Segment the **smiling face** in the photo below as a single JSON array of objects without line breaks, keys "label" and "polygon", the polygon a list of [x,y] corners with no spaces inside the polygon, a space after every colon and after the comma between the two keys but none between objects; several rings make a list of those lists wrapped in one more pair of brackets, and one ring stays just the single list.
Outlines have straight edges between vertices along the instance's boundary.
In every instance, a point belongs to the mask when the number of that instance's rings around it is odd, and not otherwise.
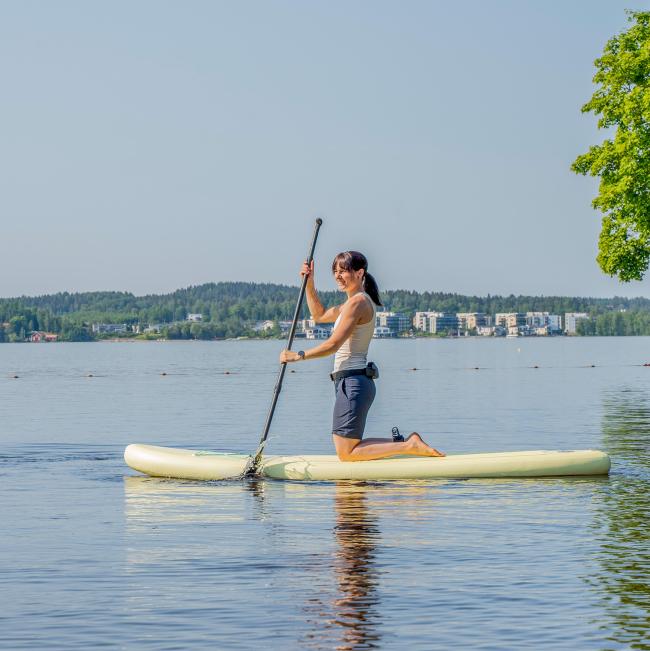
[{"label": "smiling face", "polygon": [[368,265],[366,258],[360,253],[356,251],[347,251],[338,254],[334,259],[332,265],[332,270],[334,278],[339,290],[347,293],[349,297],[363,290],[365,273]]},{"label": "smiling face", "polygon": [[364,274],[364,270],[362,269],[356,271],[346,269],[339,264],[336,264],[333,274],[335,281],[339,290],[344,292],[355,291],[360,291]]}]

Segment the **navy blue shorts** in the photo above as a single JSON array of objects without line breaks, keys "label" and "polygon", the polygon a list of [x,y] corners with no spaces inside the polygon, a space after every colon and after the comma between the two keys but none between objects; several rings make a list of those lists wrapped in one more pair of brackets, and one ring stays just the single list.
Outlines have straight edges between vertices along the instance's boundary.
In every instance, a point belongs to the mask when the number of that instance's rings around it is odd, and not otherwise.
[{"label": "navy blue shorts", "polygon": [[361,440],[364,432],[368,412],[375,398],[376,388],[372,379],[364,375],[355,375],[337,380],[334,384],[335,392],[335,403],[334,407],[332,433],[347,438]]}]

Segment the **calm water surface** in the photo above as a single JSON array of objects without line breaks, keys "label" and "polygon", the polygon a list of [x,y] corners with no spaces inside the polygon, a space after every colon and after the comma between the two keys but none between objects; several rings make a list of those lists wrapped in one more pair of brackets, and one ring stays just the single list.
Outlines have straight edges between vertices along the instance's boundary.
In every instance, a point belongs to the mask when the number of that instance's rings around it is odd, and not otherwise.
[{"label": "calm water surface", "polygon": [[[0,345],[0,486],[2,505],[0,548],[0,647],[8,649],[250,649],[259,644],[268,649],[650,649],[650,366],[650,338],[376,341],[371,348],[382,373],[367,433],[389,436],[393,424],[407,433],[415,429],[446,452],[597,448],[610,452],[614,466],[610,478],[448,481],[301,483],[262,481],[199,483],[145,478],[124,467],[121,454],[126,443],[135,442],[229,451],[253,451],[256,446],[273,391],[281,342],[257,342]],[[267,450],[272,453],[329,453],[332,388],[327,375],[331,359],[289,367]]]}]

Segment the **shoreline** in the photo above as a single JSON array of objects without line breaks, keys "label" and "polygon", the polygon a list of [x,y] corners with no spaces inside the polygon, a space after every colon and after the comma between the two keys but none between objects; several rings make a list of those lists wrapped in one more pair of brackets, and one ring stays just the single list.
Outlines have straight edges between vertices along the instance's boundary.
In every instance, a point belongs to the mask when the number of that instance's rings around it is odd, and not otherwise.
[{"label": "shoreline", "polygon": [[[379,337],[372,340],[395,341],[414,341],[419,340],[442,341],[477,340],[497,340],[512,341],[548,340],[585,339],[603,338],[610,339],[633,338],[648,338],[650,335],[572,335],[563,334],[548,336],[537,336],[501,337],[474,335],[466,336],[415,336],[393,337]],[[180,343],[192,343],[203,342],[216,343],[250,341],[287,341],[284,337],[273,338],[267,337],[245,337],[202,339],[166,339],[162,338],[156,339],[126,338],[118,338],[102,339],[87,341],[64,341],[36,342],[24,341],[0,342],[0,346],[7,344],[25,344],[50,345],[74,343],[93,344],[104,344],[127,343],[141,344]],[[315,342],[323,340],[299,340],[300,341]]]}]

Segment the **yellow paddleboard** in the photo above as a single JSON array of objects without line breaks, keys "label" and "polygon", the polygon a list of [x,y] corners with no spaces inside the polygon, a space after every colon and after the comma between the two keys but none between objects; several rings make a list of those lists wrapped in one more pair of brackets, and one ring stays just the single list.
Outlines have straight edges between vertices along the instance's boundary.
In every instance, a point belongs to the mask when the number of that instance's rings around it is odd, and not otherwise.
[{"label": "yellow paddleboard", "polygon": [[[404,456],[372,461],[342,462],[332,455],[270,456],[263,458],[259,471],[261,475],[275,479],[296,480],[376,480],[403,479],[474,478],[558,477],[565,476],[608,475],[611,458],[605,453],[597,450],[551,451],[533,451],[470,454],[453,454],[440,458]],[[243,472],[249,459],[247,455],[190,450],[131,443],[125,450],[124,457],[127,464],[135,470],[151,476],[199,480],[217,480],[237,477]]]}]

